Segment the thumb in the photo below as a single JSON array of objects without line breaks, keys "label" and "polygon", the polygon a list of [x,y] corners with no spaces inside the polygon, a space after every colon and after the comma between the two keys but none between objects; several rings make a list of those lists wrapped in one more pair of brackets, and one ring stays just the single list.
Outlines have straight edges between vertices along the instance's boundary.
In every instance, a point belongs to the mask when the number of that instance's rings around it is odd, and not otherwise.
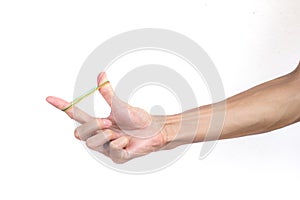
[{"label": "thumb", "polygon": [[[111,108],[113,99],[114,95],[114,92],[112,87],[110,83],[106,84],[103,87],[99,88],[100,95],[101,94],[104,98],[105,100],[109,105]],[[98,85],[99,85],[107,81],[108,81],[107,77],[105,72],[101,72],[98,76],[97,81]]]}]

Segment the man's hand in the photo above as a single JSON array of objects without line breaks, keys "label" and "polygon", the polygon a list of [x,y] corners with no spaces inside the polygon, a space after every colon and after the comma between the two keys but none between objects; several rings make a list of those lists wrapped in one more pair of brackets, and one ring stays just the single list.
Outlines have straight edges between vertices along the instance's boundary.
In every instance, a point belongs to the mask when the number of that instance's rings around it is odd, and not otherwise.
[{"label": "man's hand", "polygon": [[[82,125],[76,128],[74,132],[76,138],[85,141],[87,146],[92,149],[100,152],[111,158],[115,163],[123,163],[133,158],[145,155],[160,149],[166,145],[166,136],[163,117],[156,117],[149,114],[143,109],[131,106],[117,98],[110,84],[107,84],[99,90],[99,91],[111,108],[111,114],[106,118],[102,119],[93,117],[76,107],[73,107],[65,111],[68,116],[82,124]],[[48,97],[47,101],[54,106],[59,109],[65,108],[69,103],[61,99],[54,97]],[[98,77],[98,85],[108,80],[105,73],[100,73]]]}]

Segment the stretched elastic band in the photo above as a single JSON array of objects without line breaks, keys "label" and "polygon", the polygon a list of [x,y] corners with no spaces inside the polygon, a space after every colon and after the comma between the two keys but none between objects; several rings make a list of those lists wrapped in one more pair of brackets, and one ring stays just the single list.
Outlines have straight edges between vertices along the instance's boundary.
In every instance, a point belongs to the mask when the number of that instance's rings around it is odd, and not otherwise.
[{"label": "stretched elastic band", "polygon": [[78,103],[85,98],[92,94],[96,91],[100,89],[105,86],[105,85],[109,83],[109,81],[106,81],[104,82],[98,86],[90,90],[86,93],[76,98],[71,102],[70,103],[68,106],[62,109],[61,110],[65,112],[66,111]]}]

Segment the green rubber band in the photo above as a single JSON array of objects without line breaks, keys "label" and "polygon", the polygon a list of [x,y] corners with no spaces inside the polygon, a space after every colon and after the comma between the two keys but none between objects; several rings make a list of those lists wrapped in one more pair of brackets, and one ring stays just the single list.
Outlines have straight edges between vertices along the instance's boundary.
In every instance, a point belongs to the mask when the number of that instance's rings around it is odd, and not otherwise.
[{"label": "green rubber band", "polygon": [[104,86],[110,82],[108,81],[105,82],[94,88],[90,90],[84,94],[76,98],[71,102],[70,103],[68,106],[62,109],[61,110],[65,112],[66,111],[81,101],[87,97],[92,94],[96,91],[100,89]]}]

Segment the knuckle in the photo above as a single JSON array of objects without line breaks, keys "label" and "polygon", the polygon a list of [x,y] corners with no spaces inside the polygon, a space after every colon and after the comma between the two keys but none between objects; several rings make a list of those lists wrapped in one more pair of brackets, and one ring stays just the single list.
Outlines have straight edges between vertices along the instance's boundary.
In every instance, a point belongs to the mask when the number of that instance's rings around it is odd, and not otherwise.
[{"label": "knuckle", "polygon": [[65,113],[72,119],[76,118],[74,116],[74,108],[71,108],[65,111]]},{"label": "knuckle", "polygon": [[114,142],[110,142],[109,145],[110,148],[113,149],[118,149],[119,147],[117,146],[119,145]]},{"label": "knuckle", "polygon": [[103,123],[102,119],[98,118],[95,119],[98,129],[102,129],[103,127]]},{"label": "knuckle", "polygon": [[104,139],[107,141],[111,140],[113,137],[113,131],[112,131],[108,129],[107,128],[104,132],[103,130]]},{"label": "knuckle", "polygon": [[106,152],[104,148],[102,147],[104,146],[100,146],[98,149],[99,152],[106,155]]},{"label": "knuckle", "polygon": [[126,162],[127,162],[127,160],[118,158],[119,159],[113,159],[112,157],[112,161],[117,164],[122,164]]},{"label": "knuckle", "polygon": [[95,144],[88,139],[86,142],[86,146],[91,149],[93,150],[97,149],[96,148]]}]

